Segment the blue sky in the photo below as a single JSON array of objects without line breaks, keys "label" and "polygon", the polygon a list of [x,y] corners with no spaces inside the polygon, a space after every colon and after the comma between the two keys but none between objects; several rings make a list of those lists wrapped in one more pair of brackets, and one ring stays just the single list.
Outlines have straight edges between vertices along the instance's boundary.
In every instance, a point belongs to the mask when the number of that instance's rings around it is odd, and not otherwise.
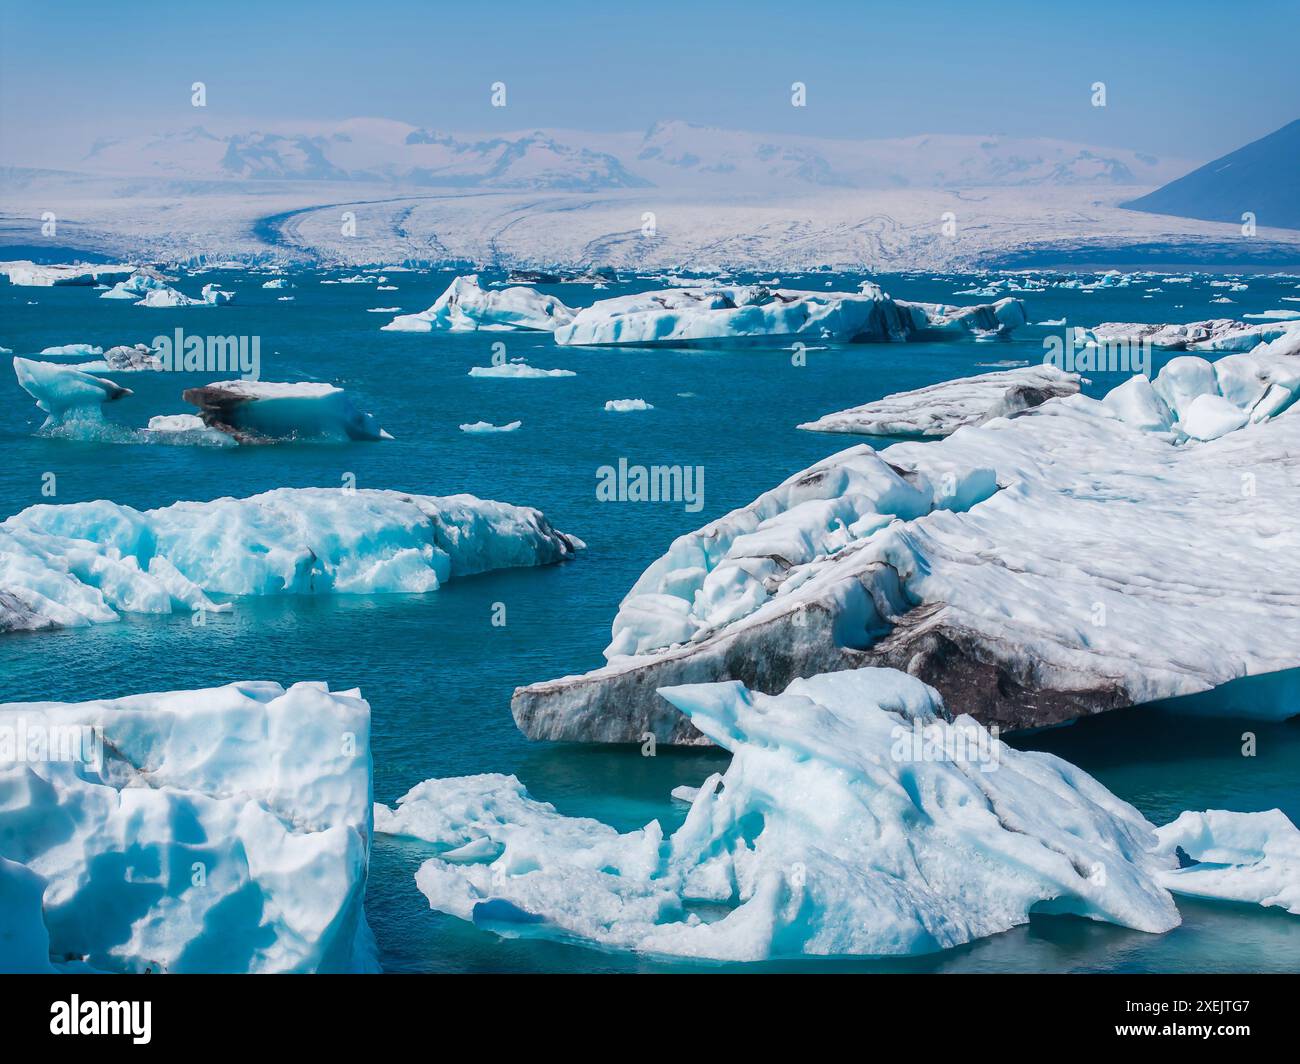
[{"label": "blue sky", "polygon": [[[755,131],[870,137],[940,132],[1046,136],[1197,158],[1221,155],[1300,116],[1300,79],[1289,51],[1300,34],[1300,3],[1284,2],[1018,3],[857,3],[813,0],[653,3],[482,0],[476,3],[301,3],[234,0],[209,4],[65,0],[59,4],[0,1],[0,162],[13,165],[80,157],[94,139],[204,124],[249,127],[276,122],[380,115],[438,129],[489,132],[541,127],[637,131],[666,118]],[[209,85],[206,112],[190,107],[189,86],[197,79]],[[808,84],[808,107],[790,107],[790,84],[797,79]],[[489,107],[489,84],[507,83],[509,107]],[[1090,107],[1090,84],[1107,84],[1108,107]]]}]

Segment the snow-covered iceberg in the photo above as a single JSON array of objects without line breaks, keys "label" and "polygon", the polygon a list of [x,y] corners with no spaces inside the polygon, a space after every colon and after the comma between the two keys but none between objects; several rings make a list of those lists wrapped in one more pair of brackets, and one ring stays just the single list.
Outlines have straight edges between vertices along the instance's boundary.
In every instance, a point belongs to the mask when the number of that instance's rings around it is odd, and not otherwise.
[{"label": "snow-covered iceberg", "polygon": [[262,443],[291,438],[347,439],[372,441],[393,438],[379,426],[374,416],[358,409],[349,394],[337,386],[318,382],[283,383],[240,379],[214,383],[185,390],[181,398],[200,409],[204,424],[243,443]]},{"label": "snow-covered iceberg", "polygon": [[941,338],[958,335],[1004,336],[1025,322],[1024,306],[1019,299],[1006,298],[988,306],[959,307],[894,300],[874,284],[864,283],[858,293],[795,291],[759,285],[707,286],[651,291],[602,300],[577,312],[572,322],[555,330],[558,345],[658,345],[671,346],[722,342],[786,342],[816,340],[843,342],[883,342]]},{"label": "snow-covered iceberg", "polygon": [[461,495],[437,497],[367,489],[282,488],[248,498],[179,503],[145,512],[108,501],[33,506],[0,523],[0,631],[111,622],[121,614],[228,609],[209,596],[316,594],[420,593],[436,590],[446,581],[494,569],[555,563],[572,556],[583,543],[554,529],[538,510]]},{"label": "snow-covered iceberg", "polygon": [[1260,344],[1274,341],[1296,327],[1295,323],[1275,322],[1254,325],[1230,319],[1211,319],[1183,324],[1159,324],[1106,322],[1091,328],[1076,328],[1075,332],[1084,343],[1100,346],[1117,344],[1148,343],[1153,347],[1165,349],[1216,352],[1249,352]]},{"label": "snow-covered iceberg", "polygon": [[325,684],[299,683],[286,690],[276,683],[251,681],[214,689],[141,695],[74,704],[48,702],[0,704],[0,970],[90,970],[114,972],[297,972],[378,970],[375,950],[363,909],[372,826],[369,707],[356,690],[332,694]]},{"label": "snow-covered iceberg", "polygon": [[1161,873],[1161,883],[1172,892],[1191,896],[1280,907],[1300,916],[1300,831],[1279,809],[1262,812],[1245,813],[1216,810],[1184,813],[1157,831],[1160,853],[1173,855],[1180,851],[1193,863]]},{"label": "snow-covered iceberg", "polygon": [[100,299],[129,300],[137,302],[144,298],[152,291],[169,291],[170,288],[163,277],[151,271],[138,271],[126,279],[117,283],[100,294]]},{"label": "snow-covered iceberg", "polygon": [[30,287],[71,286],[93,286],[101,282],[102,278],[134,273],[136,268],[128,265],[39,265],[27,260],[0,262],[0,274],[4,274],[12,285]]},{"label": "snow-covered iceberg", "polygon": [[425,781],[400,800],[395,810],[376,807],[375,831],[424,839],[438,851],[415,874],[430,906],[504,935],[550,937],[651,954],[738,961],[804,956],[911,955],[949,948],[1026,923],[1031,913],[1070,914],[1158,934],[1179,925],[1178,912],[1158,876],[1177,862],[1155,851],[1155,830],[1139,813],[1082,771],[1047,753],[1014,751],[966,715],[951,719],[936,690],[895,670],[864,669],[794,681],[780,696],[765,696],[734,682],[670,687],[661,691],[702,733],[733,754],[728,769],[704,782],[682,827],[666,840],[658,821],[624,835],[594,820],[568,817],[529,796],[515,777],[487,776]]},{"label": "snow-covered iceberg", "polygon": [[1037,365],[955,379],[912,391],[894,394],[873,402],[834,413],[797,427],[810,431],[867,435],[932,437],[949,435],[961,426],[981,424],[998,417],[1010,416],[1040,405],[1048,399],[1079,393],[1081,378],[1077,374],[1065,372],[1049,365]]},{"label": "snow-covered iceberg", "polygon": [[508,330],[551,331],[572,320],[574,312],[554,296],[545,295],[529,287],[511,287],[498,290],[486,290],[479,286],[477,275],[457,276],[430,308],[417,314],[400,315],[382,328],[387,331],[426,332],[437,330],[462,331],[489,330],[504,331]]},{"label": "snow-covered iceberg", "polygon": [[19,385],[34,398],[39,409],[49,415],[43,427],[47,429],[71,421],[102,421],[102,407],[105,402],[115,401],[131,395],[132,391],[106,378],[102,378],[72,367],[15,357],[13,365]]},{"label": "snow-covered iceberg", "polygon": [[517,724],[531,738],[636,742],[648,730],[664,742],[702,741],[691,725],[652,693],[660,686],[737,678],[758,691],[779,691],[796,677],[866,665],[896,666],[917,675],[983,722],[1010,728],[1044,726],[1113,708],[1196,694],[1200,710],[1260,717],[1290,717],[1300,704],[1300,443],[1300,336],[1299,331],[1248,354],[1229,355],[1213,364],[1191,355],[1174,359],[1153,382],[1136,376],[1100,401],[1080,395],[1051,400],[1018,417],[960,429],[942,441],[851,447],[795,475],[757,500],[679,538],[639,578],[619,606],[603,669],[517,689],[511,704]]}]

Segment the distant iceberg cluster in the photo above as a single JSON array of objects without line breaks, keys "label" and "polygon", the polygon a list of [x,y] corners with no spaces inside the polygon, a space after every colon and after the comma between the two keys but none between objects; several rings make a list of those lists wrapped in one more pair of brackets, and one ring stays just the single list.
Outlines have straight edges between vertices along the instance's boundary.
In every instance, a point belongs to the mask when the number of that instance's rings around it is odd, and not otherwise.
[{"label": "distant iceberg cluster", "polygon": [[573,556],[583,542],[554,529],[538,510],[461,495],[435,497],[380,490],[284,488],[248,498],[179,503],[144,512],[107,501],[30,507],[0,524],[0,632],[112,622],[121,614],[230,609],[209,596],[406,593],[432,592],[449,580],[499,568],[550,564]]}]

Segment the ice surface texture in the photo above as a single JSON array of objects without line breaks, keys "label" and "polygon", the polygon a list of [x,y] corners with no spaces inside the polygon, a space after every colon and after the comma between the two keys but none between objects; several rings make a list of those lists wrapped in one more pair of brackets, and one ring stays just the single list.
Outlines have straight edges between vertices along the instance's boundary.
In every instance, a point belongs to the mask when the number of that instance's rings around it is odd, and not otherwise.
[{"label": "ice surface texture", "polygon": [[[393,810],[376,807],[376,831],[424,838],[440,851],[417,870],[416,882],[433,907],[503,934],[570,938],[652,954],[745,961],[797,956],[918,954],[951,947],[1025,923],[1031,912],[1072,914],[1150,932],[1168,931],[1180,918],[1158,877],[1177,862],[1155,851],[1156,833],[1140,814],[1083,772],[1052,755],[1009,749],[967,716],[950,720],[937,691],[895,670],[863,669],[797,680],[783,694],[766,697],[735,682],[669,687],[661,692],[704,734],[734,755],[725,773],[711,777],[700,790],[682,827],[666,840],[657,821],[624,835],[594,820],[568,817],[529,797],[516,778],[494,775],[427,781],[412,789]],[[912,737],[920,735],[953,757],[927,758]],[[984,759],[964,755],[981,741]]]},{"label": "ice surface texture", "polygon": [[1300,617],[1300,421],[1293,404],[1300,389],[1300,332],[1212,364],[1193,355],[1176,358],[1152,382],[1137,376],[1099,401],[1079,395],[1052,400],[1018,417],[960,429],[943,441],[851,448],[797,474],[748,505],[680,538],[637,581],[620,604],[604,669],[516,690],[514,719],[531,738],[636,742],[647,729],[665,742],[703,741],[693,727],[652,692],[659,686],[735,678],[760,691],[780,691],[795,677],[865,665],[892,665],[918,675],[983,722],[1018,728],[1053,724],[1097,711],[1219,689],[1215,711],[1266,717],[1296,712]]},{"label": "ice surface texture", "polygon": [[384,490],[285,488],[244,499],[225,498],[206,502],[183,502],[143,512],[105,500],[77,504],[32,506],[0,524],[0,631],[116,621],[120,613],[168,613],[174,610],[225,609],[208,596],[434,591],[447,580],[499,568],[553,563],[571,556],[582,542],[555,530],[538,510],[461,495],[433,497]]},{"label": "ice surface texture", "polygon": [[[377,964],[363,906],[372,824],[369,707],[356,691],[331,694],[325,684],[300,683],[286,690],[274,683],[250,681],[208,690],[152,694],[75,704],[0,704],[0,838],[0,970],[89,969],[119,972],[284,972],[374,970]],[[100,745],[59,740],[63,754],[98,750],[98,756],[75,760],[32,756],[34,736],[80,736],[97,733]],[[21,739],[18,750],[2,751],[5,737]]]}]

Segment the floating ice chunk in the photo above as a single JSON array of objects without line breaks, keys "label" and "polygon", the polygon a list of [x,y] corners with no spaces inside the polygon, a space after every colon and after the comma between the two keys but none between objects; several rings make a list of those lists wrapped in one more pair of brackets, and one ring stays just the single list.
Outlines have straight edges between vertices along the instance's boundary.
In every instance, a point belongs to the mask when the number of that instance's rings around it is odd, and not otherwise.
[{"label": "floating ice chunk", "polygon": [[1265,812],[1244,813],[1216,810],[1182,813],[1175,821],[1158,829],[1158,853],[1173,854],[1180,850],[1196,863],[1161,873],[1162,885],[1178,894],[1280,907],[1300,916],[1300,831],[1278,808]]},{"label": "floating ice chunk", "polygon": [[1086,343],[1101,345],[1124,343],[1147,343],[1162,349],[1248,352],[1260,343],[1276,339],[1288,330],[1287,323],[1271,323],[1253,326],[1233,319],[1212,319],[1182,324],[1163,324],[1107,322],[1090,329],[1076,329]]},{"label": "floating ice chunk", "polygon": [[273,278],[263,283],[261,287],[264,289],[282,289],[290,286],[286,278]]},{"label": "floating ice chunk", "polygon": [[394,313],[400,310],[400,307],[376,307],[374,308],[368,308],[367,312],[372,313]]},{"label": "floating ice chunk", "polygon": [[1300,319],[1300,311],[1285,309],[1274,309],[1254,314],[1248,313],[1243,315],[1243,319],[1254,320],[1268,320],[1291,321]]},{"label": "floating ice chunk", "polygon": [[461,432],[473,434],[505,433],[516,431],[522,426],[522,421],[516,420],[499,426],[483,421],[458,425]]},{"label": "floating ice chunk", "polygon": [[125,280],[119,282],[100,294],[100,299],[119,299],[137,301],[145,297],[152,291],[168,291],[169,287],[163,278],[152,272],[140,271]]},{"label": "floating ice chunk", "polygon": [[[1300,701],[1300,533],[1293,516],[1300,508],[1300,331],[1213,365],[1193,356],[1172,361],[1153,383],[1135,377],[1101,402],[1081,395],[1052,399],[1020,416],[963,428],[941,441],[850,448],[798,473],[758,499],[675,540],[628,590],[613,621],[604,668],[516,689],[511,708],[520,730],[537,739],[633,742],[649,730],[662,742],[704,742],[689,722],[649,693],[664,685],[734,679],[771,692],[797,677],[868,665],[907,668],[987,723],[1015,729],[1055,724],[1108,709],[1196,695],[1198,711],[1278,719],[1296,714]],[[1202,443],[1189,432],[1213,436],[1232,423],[1242,427]]]},{"label": "floating ice chunk", "polygon": [[7,276],[10,284],[17,286],[38,287],[61,286],[92,286],[99,283],[102,278],[134,273],[135,267],[125,265],[38,265],[26,260],[0,263],[0,272]]},{"label": "floating ice chunk", "polygon": [[464,331],[487,330],[517,330],[550,331],[572,320],[574,312],[556,298],[526,287],[512,287],[489,292],[480,286],[476,275],[455,278],[443,294],[426,310],[417,314],[399,316],[383,328],[389,331],[426,332],[436,330]]},{"label": "floating ice chunk", "polygon": [[583,542],[555,530],[538,510],[461,495],[438,497],[362,489],[282,488],[249,498],[188,502],[143,512],[107,501],[30,507],[0,524],[0,590],[18,627],[67,626],[114,621],[121,612],[165,614],[177,609],[221,611],[208,595],[238,595],[414,593],[433,591],[449,580],[497,568],[549,564],[571,557]]},{"label": "floating ice chunk", "polygon": [[359,411],[346,391],[333,385],[315,382],[288,383],[263,381],[231,380],[185,390],[182,395],[184,400],[200,408],[204,423],[246,444],[291,438],[313,438],[367,440],[391,439],[372,415]]},{"label": "floating ice chunk", "polygon": [[[795,681],[780,696],[764,696],[733,682],[668,688],[660,692],[733,757],[727,771],[703,784],[681,829],[665,841],[658,821],[625,835],[593,820],[566,817],[529,797],[514,777],[488,776],[426,781],[403,797],[395,811],[376,811],[376,830],[423,838],[438,850],[415,874],[432,907],[503,934],[568,938],[650,954],[743,961],[810,955],[910,955],[946,949],[1026,923],[1031,913],[1071,914],[1155,933],[1178,926],[1178,912],[1157,878],[1174,860],[1154,853],[1155,832],[1139,813],[1078,769],[1051,755],[1010,749],[965,715],[950,721],[938,693],[911,676],[892,670],[866,669]],[[710,922],[697,912],[701,905],[727,911]]]},{"label": "floating ice chunk", "polygon": [[152,416],[145,431],[153,441],[176,444],[203,444],[217,446],[233,446],[238,441],[225,433],[206,425],[200,417],[190,414]]},{"label": "floating ice chunk", "polygon": [[814,339],[847,342],[888,342],[985,332],[991,335],[1004,335],[1025,321],[1023,304],[1012,298],[990,305],[963,308],[934,304],[909,303],[892,299],[878,287],[867,282],[858,293],[797,291],[771,288],[765,285],[692,287],[646,292],[602,300],[578,312],[571,323],[556,329],[556,342],[563,345],[685,345],[723,341],[764,342],[804,341]]},{"label": "floating ice chunk", "polygon": [[606,401],[604,408],[606,412],[629,412],[654,410],[653,406],[642,399],[636,398],[634,399],[619,399]]},{"label": "floating ice chunk", "polygon": [[1038,365],[947,381],[918,390],[894,394],[871,403],[837,412],[797,427],[810,431],[901,436],[945,436],[966,425],[981,424],[994,418],[1012,415],[1039,405],[1048,399],[1078,393],[1081,377],[1047,365]]},{"label": "floating ice chunk", "polygon": [[[297,684],[286,691],[275,683],[252,681],[208,690],[145,695],[76,704],[46,702],[0,705],[0,734],[29,740],[19,757],[0,758],[0,894],[16,893],[20,909],[0,903],[0,968],[14,970],[2,927],[18,921],[17,964],[36,968],[41,941],[47,940],[45,959],[112,972],[294,972],[378,970],[363,907],[372,824],[369,707],[356,691],[332,694],[324,684]],[[43,905],[30,906],[32,880],[43,878]],[[43,758],[31,756],[33,736],[47,743]]]},{"label": "floating ice chunk", "polygon": [[521,363],[514,362],[484,367],[473,366],[467,374],[472,377],[506,379],[535,379],[577,376],[574,371],[562,369],[544,369]]},{"label": "floating ice chunk", "polygon": [[236,293],[220,289],[216,284],[208,283],[201,288],[202,302],[217,306],[227,305],[234,302]]},{"label": "floating ice chunk", "polygon": [[85,357],[103,355],[103,348],[86,343],[78,344],[58,345],[45,348],[39,353],[43,356],[58,357],[67,357],[74,356]]},{"label": "floating ice chunk", "polygon": [[45,429],[69,421],[102,420],[102,404],[132,395],[132,391],[110,380],[94,376],[75,368],[15,357],[12,362],[18,382],[36,401],[38,408],[49,415],[45,423]]}]

